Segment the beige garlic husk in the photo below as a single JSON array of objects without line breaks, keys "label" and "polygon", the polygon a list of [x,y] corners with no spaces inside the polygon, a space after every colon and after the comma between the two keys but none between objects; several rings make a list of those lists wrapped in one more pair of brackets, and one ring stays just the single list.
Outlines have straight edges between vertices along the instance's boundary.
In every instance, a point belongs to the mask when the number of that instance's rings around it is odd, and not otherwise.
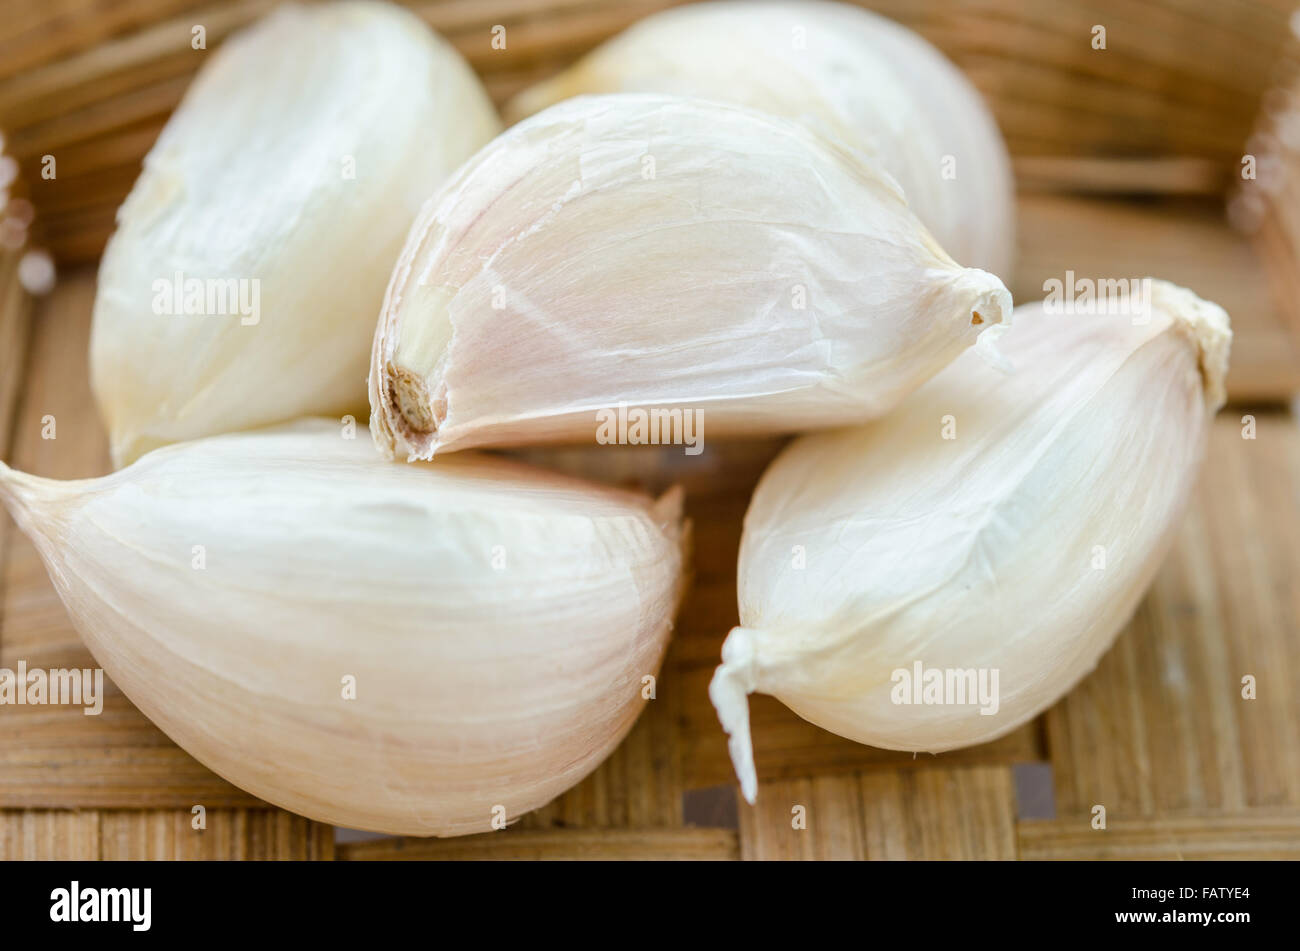
[{"label": "beige garlic husk", "polygon": [[459,164],[500,130],[499,121],[478,79],[455,50],[408,11],[387,3],[350,3],[284,7],[222,44],[209,58],[144,161],[144,170],[122,208],[101,264],[91,343],[92,380],[118,466],[159,445],[311,415],[364,413],[366,354],[393,261],[422,202]]},{"label": "beige garlic husk", "polygon": [[875,164],[792,121],[731,104],[652,95],[579,97],[517,124],[478,153],[423,210],[397,263],[376,330],[370,378],[371,430],[381,451],[414,460],[473,446],[598,441],[601,416],[622,406],[694,413],[710,436],[792,431],[861,421],[883,413],[1010,314],[1010,296],[996,276],[955,264],[909,210],[894,180]]},{"label": "beige garlic husk", "polygon": [[631,92],[664,93],[734,102],[797,120],[872,156],[899,181],[913,210],[954,260],[1009,278],[1014,254],[1014,192],[1010,160],[995,121],[976,89],[944,55],[916,33],[884,17],[845,4],[822,2],[730,2],[692,4],[651,15],[602,45],[567,70],[522,92],[506,108],[507,119],[513,121],[580,94]]},{"label": "beige garlic husk", "polygon": [[971,354],[963,355],[885,419],[863,427],[800,438],[777,457],[761,480],[746,515],[738,571],[739,626],[729,634],[709,694],[730,737],[730,752],[747,799],[758,792],[745,695],[770,693],[805,719],[855,741],[891,749],[936,752],[988,741],[1018,727],[1063,695],[1093,667],[1130,617],[1162,560],[1197,477],[1211,418],[1222,402],[1231,332],[1223,309],[1171,284],[1153,280],[1132,314],[1051,313],[1045,302],[1021,306],[998,348],[1015,368],[1009,375]]},{"label": "beige garlic husk", "polygon": [[683,529],[678,491],[657,501],[472,452],[420,467],[387,462],[335,423],[317,420],[164,447],[106,478],[59,483],[0,468],[0,498],[34,542],[77,629],[107,674],[145,714],[183,748],[230,782],[270,802],[320,821],[389,833],[455,835],[498,828],[572,787],[613,751],[651,695],[681,589]]}]

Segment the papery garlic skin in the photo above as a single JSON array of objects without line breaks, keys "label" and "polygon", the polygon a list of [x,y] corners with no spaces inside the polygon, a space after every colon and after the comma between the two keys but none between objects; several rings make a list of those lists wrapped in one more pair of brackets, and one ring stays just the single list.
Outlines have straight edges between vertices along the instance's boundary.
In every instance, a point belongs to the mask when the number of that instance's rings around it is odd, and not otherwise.
[{"label": "papery garlic skin", "polygon": [[[500,130],[499,120],[477,78],[456,51],[407,10],[380,3],[341,3],[308,7],[286,6],[225,42],[206,63],[144,162],[144,170],[122,208],[101,264],[91,343],[92,384],[110,434],[114,462],[122,466],[158,445],[310,415],[362,414],[365,407],[366,354],[392,263],[424,199],[465,159]],[[222,300],[217,281],[231,279],[243,297],[239,305]],[[186,314],[186,287],[206,292],[193,297]]]},{"label": "papery garlic skin", "polygon": [[[885,419],[864,427],[800,438],[785,450],[765,472],[746,515],[738,571],[739,626],[730,633],[709,692],[727,733],[743,792],[752,803],[757,791],[745,696],[753,692],[772,694],[805,719],[852,740],[884,748],[935,752],[988,741],[1028,721],[1090,672],[1139,603],[1161,562],[1196,479],[1213,413],[1222,405],[1231,333],[1225,311],[1182,288],[1154,280],[1148,317],[1046,314],[1042,303],[1019,307],[998,348],[1017,368],[1008,376],[973,354],[964,354]],[[897,704],[891,694],[918,662],[926,669],[998,670],[997,712],[985,716],[975,704]]]},{"label": "papery garlic skin", "polygon": [[512,128],[474,156],[423,210],[394,271],[375,335],[370,380],[372,434],[383,453],[416,459],[471,446],[597,441],[597,413],[620,406],[680,408],[704,412],[709,436],[792,431],[860,421],[883,413],[1010,313],[1010,295],[994,275],[954,264],[911,213],[893,179],[873,164],[797,123],[734,105],[661,96],[626,95],[571,99]]},{"label": "papery garlic skin", "polygon": [[808,1],[791,3],[737,2],[692,4],[651,15],[594,50],[569,69],[522,92],[506,107],[507,120],[519,119],[572,96],[599,93],[638,92],[671,94],[734,102],[800,121],[874,157],[900,182],[913,210],[955,261],[991,271],[1008,281],[1014,254],[1015,206],[1010,160],[996,123],[976,89],[947,58],[919,35],[886,18],[846,4]]},{"label": "papery garlic skin", "polygon": [[[0,497],[36,545],[79,632],[108,675],[154,723],[205,765],[248,792],[316,820],[389,833],[453,835],[490,830],[498,808],[509,822],[582,780],[619,743],[643,707],[643,677],[656,675],[668,638],[682,577],[681,493],[668,493],[658,502],[487,456],[466,454],[421,467],[386,463],[364,439],[345,439],[332,422],[309,421],[171,446],[103,479],[56,483],[0,468]],[[345,698],[346,678],[355,678],[355,699]]]}]

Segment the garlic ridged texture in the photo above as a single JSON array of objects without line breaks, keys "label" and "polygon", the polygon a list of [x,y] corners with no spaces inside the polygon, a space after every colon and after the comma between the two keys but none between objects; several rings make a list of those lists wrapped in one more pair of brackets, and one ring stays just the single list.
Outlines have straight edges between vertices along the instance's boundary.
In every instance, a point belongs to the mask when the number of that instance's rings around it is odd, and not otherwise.
[{"label": "garlic ridged texture", "polygon": [[[968,352],[883,419],[863,427],[802,437],[786,449],[763,476],[746,515],[738,571],[739,626],[728,635],[710,693],[730,740],[731,753],[746,796],[753,802],[757,789],[745,696],[756,691],[775,696],[803,718],[850,739],[884,748],[936,752],[987,741],[1018,727],[1056,700],[1095,666],[1148,587],[1173,536],[1196,479],[1211,418],[1222,403],[1231,333],[1225,311],[1172,284],[1152,281],[1148,315],[1046,314],[1042,303],[1019,307],[998,348],[1016,369],[1010,376]],[[997,671],[997,703],[915,702],[896,692],[920,662],[924,670]]]},{"label": "garlic ridged texture", "polygon": [[[683,531],[680,492],[652,500],[470,452],[419,467],[385,462],[364,438],[344,439],[337,424],[315,420],[166,447],[105,478],[64,483],[36,478],[0,466],[0,497],[34,542],[77,629],[109,676],[154,723],[210,769],[252,794],[316,820],[389,833],[452,835],[489,830],[498,813],[510,822],[576,784],[615,748],[644,706],[645,680],[657,674],[681,588]],[[345,697],[345,678],[354,678],[355,699]]]},{"label": "garlic ridged texture", "polygon": [[910,211],[894,180],[871,161],[789,120],[730,104],[655,95],[586,96],[559,104],[513,127],[472,158],[422,212],[397,263],[375,334],[370,380],[372,433],[382,452],[412,459],[474,446],[594,441],[600,411],[619,406],[668,407],[703,413],[709,435],[782,432],[859,422],[885,412],[1010,314],[1010,296],[996,276],[955,264]]},{"label": "garlic ridged texture", "polygon": [[225,42],[208,60],[144,161],[144,170],[117,215],[117,228],[102,259],[91,342],[92,381],[118,466],[159,445],[311,415],[363,414],[366,403],[366,355],[389,272],[423,200],[465,159],[499,131],[500,123],[478,79],[455,50],[408,11],[387,3],[341,3],[308,7],[286,6]]},{"label": "garlic ridged texture", "polygon": [[1009,157],[992,115],[969,80],[940,52],[914,32],[886,18],[846,4],[806,1],[793,3],[734,2],[690,4],[651,15],[600,46],[569,69],[522,92],[506,107],[507,120],[519,119],[574,95],[625,92],[663,93],[734,102],[800,121],[873,157],[900,182],[913,210],[957,262],[991,271],[1008,281],[1014,253],[1014,190]]}]

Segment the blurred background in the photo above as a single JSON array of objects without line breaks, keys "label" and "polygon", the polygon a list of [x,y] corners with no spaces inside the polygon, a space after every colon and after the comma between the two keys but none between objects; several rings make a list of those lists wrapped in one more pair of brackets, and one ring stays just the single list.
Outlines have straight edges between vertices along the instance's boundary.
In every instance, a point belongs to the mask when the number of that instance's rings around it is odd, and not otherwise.
[{"label": "blurred background", "polygon": [[[923,758],[857,746],[807,724],[771,698],[753,697],[754,738],[763,788],[757,808],[738,806],[724,740],[704,691],[723,635],[735,621],[735,555],[749,491],[780,440],[719,446],[698,461],[625,452],[610,477],[655,488],[674,480],[685,483],[696,528],[695,578],[655,701],[615,756],[579,787],[502,834],[432,842],[352,836],[266,806],[212,774],[175,746],[116,691],[101,718],[52,707],[0,714],[0,858],[262,857],[1095,858],[1300,857],[1300,437],[1291,408],[1300,384],[1300,158],[1300,13],[1286,0],[899,0],[861,4],[920,32],[962,68],[990,103],[1013,157],[1018,193],[1018,260],[1008,283],[1018,303],[1043,297],[1043,281],[1066,274],[1156,276],[1185,285],[1229,310],[1235,331],[1227,406],[1216,424],[1201,489],[1174,552],[1137,616],[1092,677],[1035,722],[987,746]],[[191,0],[0,0],[0,453],[18,469],[70,479],[109,471],[105,442],[86,381],[86,347],[96,262],[144,156],[206,56],[189,45],[193,25],[205,25],[208,51],[277,4]],[[463,53],[498,105],[667,3],[639,0],[453,0],[408,5]],[[0,666],[85,666],[91,663],[31,547],[6,517],[0,524]],[[557,467],[582,468],[581,450],[526,454]],[[791,803],[833,819],[790,830]],[[196,803],[209,810],[208,831],[195,836],[189,818]],[[1236,699],[1244,674],[1260,678],[1256,700]],[[1107,830],[1090,827],[1094,805],[1107,806]],[[58,440],[41,438],[44,417],[58,419]],[[496,26],[506,27],[506,48],[492,46]],[[1094,48],[1095,26],[1105,27],[1105,49]]]}]

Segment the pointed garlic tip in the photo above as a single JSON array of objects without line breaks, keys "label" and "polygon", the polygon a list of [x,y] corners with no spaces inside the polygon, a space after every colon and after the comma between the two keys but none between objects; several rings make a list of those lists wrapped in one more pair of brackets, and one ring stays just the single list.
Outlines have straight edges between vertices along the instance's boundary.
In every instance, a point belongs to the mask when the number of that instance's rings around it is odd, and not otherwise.
[{"label": "pointed garlic tip", "polygon": [[1151,308],[1168,314],[1176,328],[1188,336],[1197,349],[1199,368],[1202,376],[1206,405],[1213,414],[1226,403],[1225,383],[1233,334],[1227,312],[1218,304],[1201,298],[1189,289],[1159,279],[1150,279],[1151,283]]},{"label": "pointed garlic tip", "polygon": [[756,690],[757,685],[754,648],[750,632],[740,626],[730,632],[722,647],[722,664],[717,668],[709,686],[709,696],[723,728],[728,735],[728,750],[744,796],[751,805],[755,803],[758,791],[749,720],[748,695]]},{"label": "pointed garlic tip", "polygon": [[37,493],[38,487],[44,480],[13,469],[0,460],[0,501],[19,525],[25,526]]},{"label": "pointed garlic tip", "polygon": [[[661,94],[616,94],[569,99],[528,118],[487,145],[426,203],[394,267],[374,334],[369,377],[372,434],[381,453],[414,461],[473,447],[602,441],[601,418],[615,408],[663,407],[678,420],[706,417],[710,435],[735,436],[826,428],[876,419],[975,343],[978,335],[1010,314],[1011,296],[993,273],[960,265],[937,243],[879,164],[796,122],[741,105]],[[673,261],[672,268],[646,267],[646,261]],[[556,278],[580,273],[582,282]]]},{"label": "pointed garlic tip", "polygon": [[992,366],[1005,373],[1014,372],[1014,366],[998,347],[997,342],[1010,328],[1014,310],[1012,296],[999,279],[992,275],[987,275],[998,284],[978,299],[972,309],[972,324],[988,324],[977,336],[974,348],[976,352]]},{"label": "pointed garlic tip", "polygon": [[966,268],[964,274],[979,285],[983,285],[985,289],[975,300],[971,307],[971,322],[973,326],[1007,324],[1011,322],[1014,307],[1012,296],[999,277],[989,272],[976,268]]},{"label": "pointed garlic tip", "polygon": [[56,503],[76,492],[83,483],[70,480],[66,481],[44,478],[15,470],[0,460],[0,506],[7,510],[19,528],[37,545],[48,530],[46,523],[58,510],[49,504]]},{"label": "pointed garlic tip", "polygon": [[11,514],[16,511],[22,500],[19,474],[2,461],[0,461],[0,501]]},{"label": "pointed garlic tip", "polygon": [[977,342],[995,328],[1008,326],[1012,320],[1014,306],[1012,296],[999,277],[986,271],[974,268],[968,268],[963,271],[963,277],[975,285],[978,295],[970,306],[970,324],[975,327],[984,327],[977,338]]}]

